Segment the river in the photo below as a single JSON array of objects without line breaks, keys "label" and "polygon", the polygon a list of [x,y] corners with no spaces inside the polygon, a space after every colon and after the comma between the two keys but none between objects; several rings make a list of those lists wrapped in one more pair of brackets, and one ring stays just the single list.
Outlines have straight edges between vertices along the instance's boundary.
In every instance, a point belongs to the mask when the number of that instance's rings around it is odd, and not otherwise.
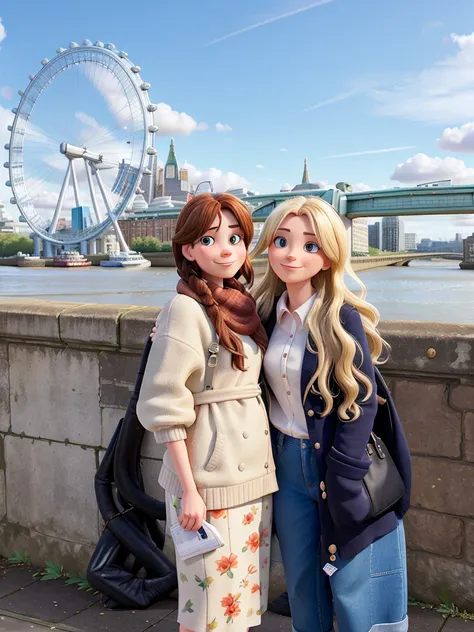
[{"label": "river", "polygon": [[[174,295],[177,278],[176,270],[165,268],[150,268],[142,270],[128,270],[94,267],[78,269],[0,267],[0,302],[22,299],[36,299],[85,303],[102,303],[123,305],[158,306],[163,305]],[[368,300],[377,307],[383,320],[411,320],[465,324],[474,324],[474,271],[461,270],[457,262],[413,261],[409,267],[385,267],[358,273],[368,290]],[[348,285],[355,288],[350,279]]]}]

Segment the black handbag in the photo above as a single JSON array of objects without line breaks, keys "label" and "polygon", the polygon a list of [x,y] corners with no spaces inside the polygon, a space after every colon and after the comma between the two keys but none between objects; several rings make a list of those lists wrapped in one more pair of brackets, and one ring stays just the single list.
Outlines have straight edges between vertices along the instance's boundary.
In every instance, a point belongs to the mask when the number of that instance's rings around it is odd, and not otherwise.
[{"label": "black handbag", "polygon": [[387,512],[395,506],[405,493],[405,485],[395,463],[392,458],[383,441],[376,435],[372,432],[367,448],[367,453],[372,462],[363,480],[363,482],[371,503],[371,510],[366,518],[373,519],[382,515]]}]

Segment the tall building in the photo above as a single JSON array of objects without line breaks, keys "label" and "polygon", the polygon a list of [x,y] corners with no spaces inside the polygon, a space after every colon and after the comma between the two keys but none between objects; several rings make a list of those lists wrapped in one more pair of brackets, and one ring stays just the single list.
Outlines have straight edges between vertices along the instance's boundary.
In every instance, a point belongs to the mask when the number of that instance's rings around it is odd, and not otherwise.
[{"label": "tall building", "polygon": [[368,226],[368,235],[369,247],[374,248],[380,250],[382,249],[382,242],[381,223],[377,221],[376,223]]},{"label": "tall building", "polygon": [[455,241],[457,242],[461,242],[463,241],[462,234],[460,233],[456,233],[455,236]]},{"label": "tall building", "polygon": [[416,234],[414,233],[405,233],[405,250],[410,251],[415,251],[416,249]]},{"label": "tall building", "polygon": [[10,233],[15,233],[14,221],[7,215],[4,205],[0,201],[0,233],[4,234],[7,233],[12,234]]},{"label": "tall building", "polygon": [[304,168],[302,180],[302,184],[306,184],[310,183],[310,181],[307,163],[307,158],[304,158]]},{"label": "tall building", "polygon": [[355,218],[352,222],[352,254],[355,256],[363,256],[369,254],[368,222],[367,218]]},{"label": "tall building", "polygon": [[74,231],[80,231],[89,228],[92,224],[92,220],[90,210],[90,208],[86,206],[73,207],[71,213],[71,229]]},{"label": "tall building", "polygon": [[171,200],[182,201],[186,202],[189,198],[193,191],[192,185],[189,182],[189,173],[186,167],[179,169],[176,157],[174,145],[174,139],[172,138],[170,144],[169,152],[167,161],[163,169],[159,169],[158,174],[157,193],[155,197],[171,196]]},{"label": "tall building", "polygon": [[398,217],[384,217],[382,220],[382,250],[389,252],[397,252],[405,250],[404,222]]}]

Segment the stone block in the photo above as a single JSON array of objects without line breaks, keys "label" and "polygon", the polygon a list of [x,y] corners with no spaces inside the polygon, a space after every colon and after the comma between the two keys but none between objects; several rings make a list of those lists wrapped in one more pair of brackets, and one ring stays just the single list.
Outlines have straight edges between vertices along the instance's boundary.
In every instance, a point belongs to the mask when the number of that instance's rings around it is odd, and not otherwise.
[{"label": "stone block", "polygon": [[130,384],[134,385],[135,383],[140,362],[140,357],[136,354],[124,354],[104,351],[99,354],[100,377],[101,381]]},{"label": "stone block", "polygon": [[105,407],[111,406],[123,409],[127,408],[133,390],[133,386],[119,385],[112,383],[102,383],[100,386],[100,404]]},{"label": "stone block", "polygon": [[395,389],[397,410],[404,427],[409,445],[412,452],[436,456],[443,456],[457,458],[461,456],[461,428],[462,414],[451,409],[447,402],[447,388],[444,383],[437,383],[407,380],[397,380]]},{"label": "stone block", "polygon": [[147,458],[142,458],[142,470],[146,493],[161,501],[165,501],[165,492],[158,483],[158,478],[162,463],[156,460]]},{"label": "stone block", "polygon": [[85,574],[90,558],[96,545],[68,541],[62,537],[51,537],[39,532],[33,528],[31,529],[5,521],[0,521],[0,556],[8,557],[13,550],[27,551],[31,564],[37,567],[44,567],[45,561],[51,561],[63,565],[68,572],[75,572]]},{"label": "stone block", "polygon": [[474,564],[474,521],[466,521],[466,557],[469,563]]},{"label": "stone block", "polygon": [[464,457],[467,461],[474,462],[474,413],[470,412],[466,412],[464,418]]},{"label": "stone block", "polygon": [[94,490],[94,477],[96,470],[96,457],[94,449],[85,449],[77,446],[11,436],[5,436],[6,486],[8,500],[7,509],[7,520],[50,537],[57,538],[80,544],[93,544],[97,538],[97,508]]},{"label": "stone block", "polygon": [[146,431],[142,446],[142,450],[141,452],[142,456],[159,460],[162,460],[164,454],[166,450],[166,443],[159,444],[155,441],[154,436],[152,432]]},{"label": "stone block", "polygon": [[413,456],[412,460],[413,470],[412,505],[416,507],[456,516],[474,517],[474,466],[456,461]]},{"label": "stone block", "polygon": [[[389,360],[384,366],[386,371],[399,371],[420,372],[433,374],[464,375],[472,375],[472,367],[474,356],[474,334],[471,325],[458,325],[451,323],[431,323],[407,321],[384,321],[380,327],[380,332],[393,348]],[[429,358],[427,354],[428,349],[433,349],[437,352],[433,358]]]},{"label": "stone block", "polygon": [[7,512],[7,520],[49,536],[79,543],[95,543],[97,536],[97,506],[94,490],[94,477],[96,470],[96,460],[95,451],[77,446],[10,436],[5,438],[6,484],[8,501]]},{"label": "stone block", "polygon": [[145,307],[134,310],[122,315],[120,319],[120,347],[123,349],[136,349],[143,350],[158,315],[162,307]]},{"label": "stone block", "polygon": [[4,436],[0,434],[0,523],[4,517],[6,513],[6,499],[5,476],[5,468],[4,445]]},{"label": "stone block", "polygon": [[0,344],[0,431],[8,431],[10,424],[10,394],[9,375],[8,352],[8,344]]},{"label": "stone block", "polygon": [[474,567],[460,561],[438,557],[429,553],[418,551],[407,551],[409,594],[413,597],[426,603],[439,603],[441,596],[445,595],[460,608],[470,611],[474,611]]},{"label": "stone block", "polygon": [[61,338],[65,343],[77,345],[82,343],[88,345],[97,345],[103,347],[119,347],[118,333],[119,329],[118,323],[121,315],[134,308],[134,306],[86,304],[73,306],[61,313],[59,320]]},{"label": "stone block", "polygon": [[463,521],[455,517],[428,512],[412,508],[407,514],[404,520],[408,547],[412,549],[438,554],[445,557],[458,557],[462,555],[463,541]]},{"label": "stone block", "polygon": [[117,408],[101,408],[102,424],[102,433],[101,446],[107,447],[109,444],[113,434],[120,420],[125,414],[125,409]]},{"label": "stone block", "polygon": [[46,438],[61,441],[67,439],[72,442],[89,445],[99,445],[101,440],[101,422],[99,402],[99,371],[98,358],[95,353],[69,349],[54,348],[30,345],[10,344],[11,419],[13,432],[17,434],[24,433],[29,436]]},{"label": "stone block", "polygon": [[474,411],[474,385],[458,385],[451,389],[451,405],[455,408],[462,411],[469,410]]},{"label": "stone block", "polygon": [[14,301],[3,304],[0,313],[0,337],[9,337],[13,338],[54,341],[60,343],[61,341],[58,322],[58,318],[63,311],[73,306],[77,306],[77,303],[34,300],[32,301]]}]

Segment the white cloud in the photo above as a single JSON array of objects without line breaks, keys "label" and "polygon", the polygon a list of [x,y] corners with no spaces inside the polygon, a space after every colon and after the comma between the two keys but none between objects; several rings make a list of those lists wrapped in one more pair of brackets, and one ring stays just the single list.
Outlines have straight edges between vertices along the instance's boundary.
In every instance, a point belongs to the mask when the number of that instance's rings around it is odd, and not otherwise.
[{"label": "white cloud", "polygon": [[368,150],[335,155],[328,156],[321,158],[324,159],[340,158],[349,157],[367,155],[388,153],[406,150],[415,148],[412,146],[399,146],[401,147],[383,148],[385,149]]},{"label": "white cloud", "polygon": [[184,112],[179,112],[172,109],[171,106],[165,103],[159,103],[157,109],[154,113],[154,119],[155,123],[159,128],[158,135],[166,136],[181,135],[188,135],[196,131],[202,131],[208,129],[207,123],[198,123],[189,115]]},{"label": "white cloud", "polygon": [[229,171],[222,171],[216,168],[212,168],[205,170],[200,170],[193,165],[186,163],[182,166],[188,169],[189,180],[193,185],[197,185],[200,182],[210,180],[213,184],[214,192],[222,192],[229,189],[240,188],[248,188],[250,183],[244,177]]},{"label": "white cloud", "polygon": [[289,151],[285,148],[280,148],[280,151],[282,152],[286,152]]},{"label": "white cloud", "polygon": [[239,35],[262,27],[267,25],[293,16],[332,2],[335,0],[318,0],[318,1],[304,7],[269,18],[225,35],[215,39],[209,42],[208,45],[212,45],[234,37]]},{"label": "white cloud", "polygon": [[1,42],[6,38],[7,34],[6,30],[2,22],[2,18],[0,16],[0,42]]},{"label": "white cloud", "polygon": [[5,99],[7,100],[11,100],[12,99],[14,94],[14,88],[10,86],[6,85],[1,87],[0,92],[1,96]]},{"label": "white cloud", "polygon": [[361,182],[352,185],[352,192],[362,192],[369,191],[373,190],[373,187],[365,183]]},{"label": "white cloud", "polygon": [[401,84],[387,90],[372,92],[377,103],[375,113],[415,121],[439,124],[451,124],[455,122],[462,122],[472,118],[474,98],[474,32],[468,35],[451,34],[451,40],[457,49],[456,54],[448,56],[418,73],[406,78]]},{"label": "white cloud", "polygon": [[442,136],[437,141],[438,146],[443,149],[464,153],[474,153],[474,122],[464,124],[460,127],[446,128],[443,132]]},{"label": "white cloud", "polygon": [[442,158],[432,157],[422,153],[418,153],[404,162],[397,165],[394,171],[390,177],[392,180],[408,184],[416,184],[431,181],[447,179],[452,179],[454,184],[464,184],[474,182],[474,168],[467,167],[463,160],[451,157]]},{"label": "white cloud", "polygon": [[232,131],[232,127],[229,125],[218,122],[215,127],[218,132]]},{"label": "white cloud", "polygon": [[334,96],[327,99],[321,101],[311,106],[307,107],[304,111],[307,112],[327,106],[335,103],[344,101],[356,95],[359,92],[356,90],[352,90]]},{"label": "white cloud", "polygon": [[264,169],[264,166],[260,164],[255,165],[255,167],[259,169]]}]

